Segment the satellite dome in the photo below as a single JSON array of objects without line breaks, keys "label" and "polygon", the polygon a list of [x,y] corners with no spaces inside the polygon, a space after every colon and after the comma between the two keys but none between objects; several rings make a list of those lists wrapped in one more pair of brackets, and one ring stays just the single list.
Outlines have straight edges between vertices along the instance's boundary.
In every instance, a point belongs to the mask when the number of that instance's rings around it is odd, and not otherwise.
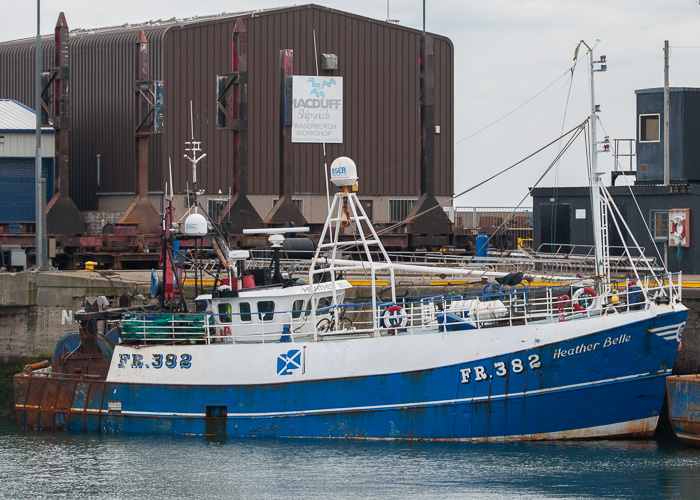
[{"label": "satellite dome", "polygon": [[208,232],[207,222],[204,216],[198,213],[192,213],[186,218],[185,223],[184,233],[188,236],[193,237],[199,237],[206,236]]},{"label": "satellite dome", "polygon": [[348,157],[344,157],[339,157],[334,160],[331,165],[331,181],[337,186],[353,186],[358,179],[356,163]]}]

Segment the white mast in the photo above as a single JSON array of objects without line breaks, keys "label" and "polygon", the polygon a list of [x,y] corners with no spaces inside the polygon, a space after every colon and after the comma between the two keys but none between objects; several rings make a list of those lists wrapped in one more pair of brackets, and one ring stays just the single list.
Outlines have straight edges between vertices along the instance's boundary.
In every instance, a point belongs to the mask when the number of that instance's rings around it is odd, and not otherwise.
[{"label": "white mast", "polygon": [[[594,72],[607,71],[606,56],[601,56],[600,60],[594,61],[593,50],[582,39],[581,43],[588,48],[590,67],[590,83],[591,111],[589,122],[591,167],[589,175],[590,193],[596,263],[595,267],[596,275],[606,282],[610,282],[609,245],[607,211],[607,206],[603,197],[601,197],[602,173],[598,171],[597,158],[598,152],[609,152],[609,141],[607,137],[599,143],[597,139],[597,113],[601,108],[595,103],[594,82]],[[603,150],[598,149],[599,144],[603,144]],[[600,65],[597,69],[596,65]]]}]

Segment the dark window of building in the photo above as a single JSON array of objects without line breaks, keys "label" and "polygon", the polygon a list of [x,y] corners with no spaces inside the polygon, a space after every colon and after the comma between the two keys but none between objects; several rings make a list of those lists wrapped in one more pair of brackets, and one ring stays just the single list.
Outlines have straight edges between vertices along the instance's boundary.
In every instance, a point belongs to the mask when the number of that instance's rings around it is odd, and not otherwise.
[{"label": "dark window of building", "polygon": [[640,127],[639,134],[640,142],[660,142],[660,114],[655,114],[653,115],[640,115]]},{"label": "dark window of building", "polygon": [[260,320],[267,322],[272,321],[274,316],[275,304],[273,301],[259,301],[257,305]]},{"label": "dark window of building", "polygon": [[[303,198],[292,198],[292,201],[302,215],[304,215],[304,202]],[[272,207],[274,208],[279,199],[273,199],[272,202]]]},{"label": "dark window of building", "polygon": [[251,309],[250,304],[246,302],[241,302],[243,303],[239,303],[239,307],[240,319],[243,322],[250,322],[251,320]]},{"label": "dark window of building", "polygon": [[395,200],[389,200],[389,222],[400,222],[406,219],[416,202],[416,199],[399,199]]},{"label": "dark window of building", "polygon": [[229,200],[223,199],[207,199],[207,213],[210,220],[214,221],[218,220],[221,213],[226,206]]},{"label": "dark window of building", "polygon": [[652,210],[650,216],[650,229],[653,235],[654,241],[667,241],[668,235],[668,211],[664,210]]}]

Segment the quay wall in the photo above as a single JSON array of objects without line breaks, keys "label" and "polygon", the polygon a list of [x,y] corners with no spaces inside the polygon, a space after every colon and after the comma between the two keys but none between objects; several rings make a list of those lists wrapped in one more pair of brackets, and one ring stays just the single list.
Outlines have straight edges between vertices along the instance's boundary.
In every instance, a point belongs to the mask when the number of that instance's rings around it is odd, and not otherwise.
[{"label": "quay wall", "polygon": [[126,293],[131,297],[138,294],[149,294],[148,273],[142,271],[132,278],[128,273],[120,273],[80,271],[71,273],[45,272],[0,273],[0,368],[5,364],[13,364],[20,360],[37,358],[50,359],[57,341],[64,335],[78,330],[75,313],[84,308],[85,299],[93,301],[99,296],[114,298]]}]

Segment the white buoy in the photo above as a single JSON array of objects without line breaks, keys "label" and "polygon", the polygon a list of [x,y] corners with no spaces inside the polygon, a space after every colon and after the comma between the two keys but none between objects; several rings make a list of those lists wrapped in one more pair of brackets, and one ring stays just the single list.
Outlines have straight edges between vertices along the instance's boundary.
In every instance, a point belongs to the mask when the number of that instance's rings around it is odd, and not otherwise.
[{"label": "white buoy", "polygon": [[352,159],[342,156],[344,157],[339,157],[334,160],[331,165],[331,181],[337,186],[353,186],[358,180],[356,163]]}]

